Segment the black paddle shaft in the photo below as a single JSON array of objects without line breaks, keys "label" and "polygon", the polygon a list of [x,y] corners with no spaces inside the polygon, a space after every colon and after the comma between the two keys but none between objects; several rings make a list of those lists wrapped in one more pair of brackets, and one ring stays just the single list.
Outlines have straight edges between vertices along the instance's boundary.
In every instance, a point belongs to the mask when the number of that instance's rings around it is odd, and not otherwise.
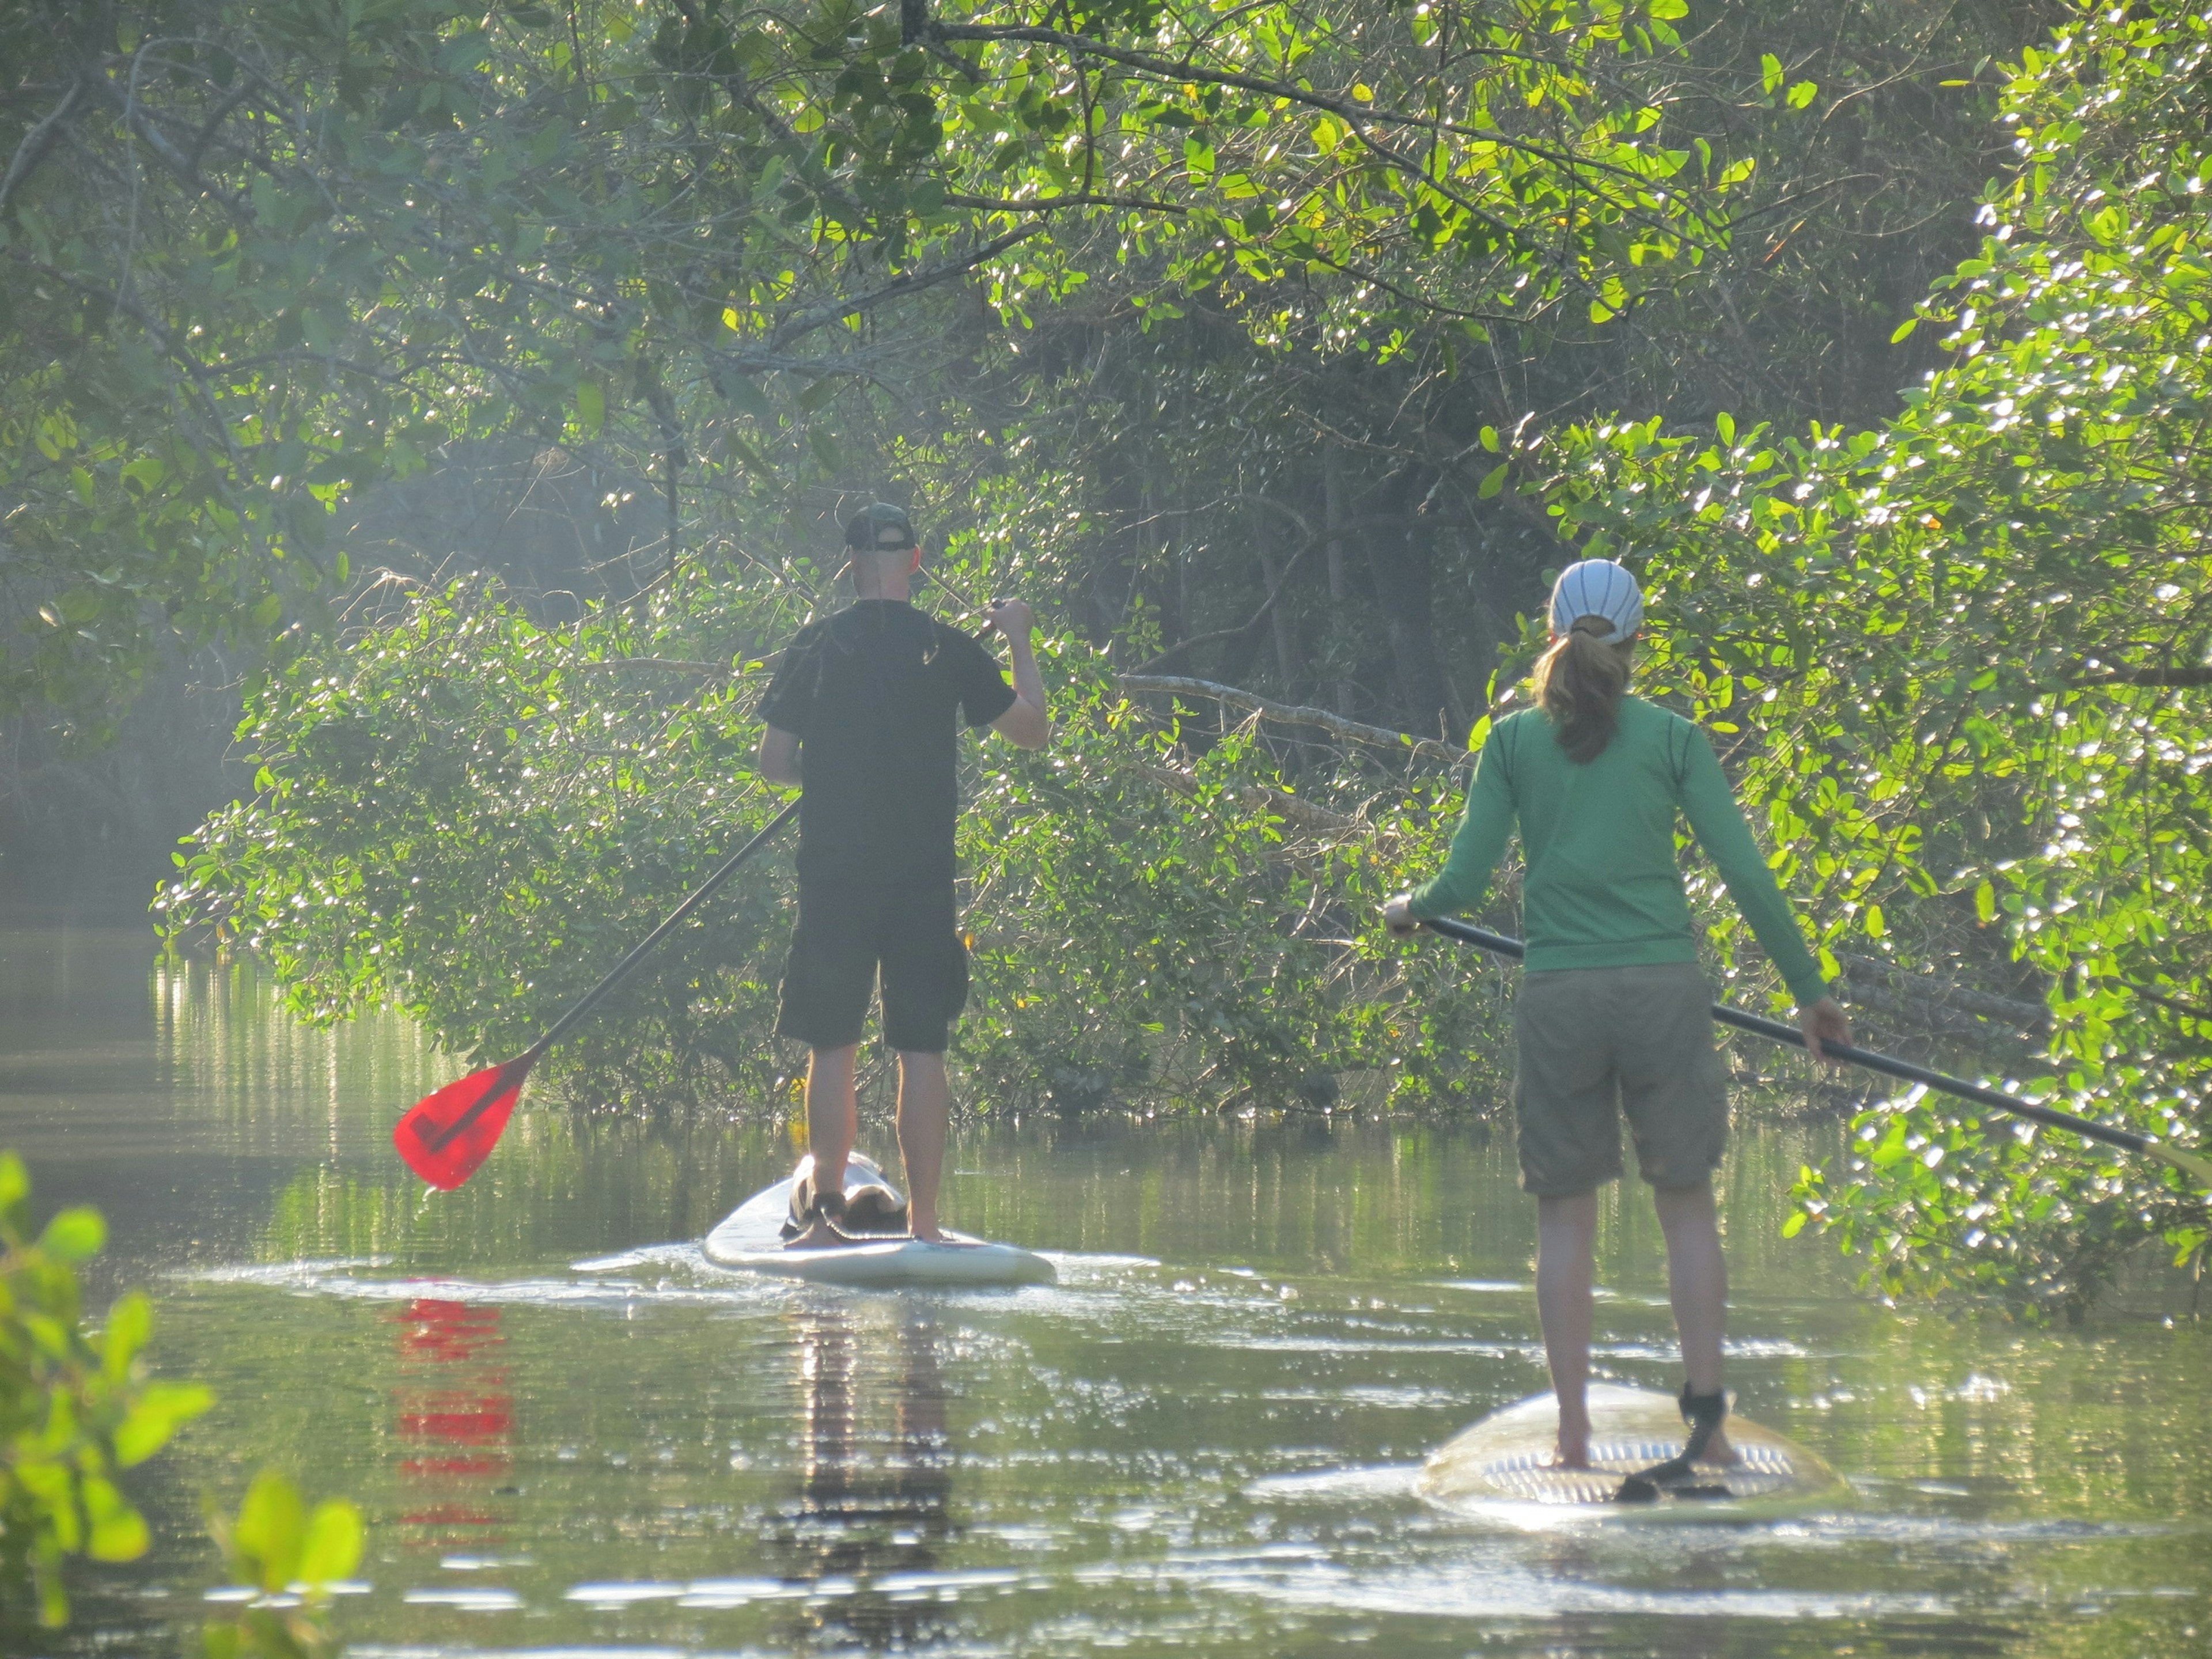
[{"label": "black paddle shaft", "polygon": [[748,842],[728,858],[688,897],[621,960],[607,975],[562,1014],[522,1058],[533,1062],[588,1015],[641,964],[674,928],[686,919],[794,817],[801,806],[803,797],[795,797]]},{"label": "black paddle shaft", "polygon": [[[1827,1055],[1895,1079],[1921,1085],[1966,1100],[2120,1148],[2168,1160],[2168,1149],[2150,1138],[2027,1101],[1907,1061],[1845,1043],[1822,1042],[1821,1052]],[[1440,917],[1421,924],[1439,934],[1516,961],[1523,958],[1526,948],[1521,941],[1455,920]],[[1711,1010],[1716,1021],[1800,1048],[1808,1047],[1799,1028],[1717,1002]]]},{"label": "black paddle shaft", "polygon": [[781,830],[799,810],[802,798],[793,798],[774,818],[721,865],[666,918],[623,957],[606,976],[564,1012],[530,1049],[499,1068],[501,1077],[453,1122],[425,1142],[432,1152],[441,1152],[470,1128],[509,1087],[507,1074],[526,1077],[536,1062],[627,978],[673,928],[677,927]]}]

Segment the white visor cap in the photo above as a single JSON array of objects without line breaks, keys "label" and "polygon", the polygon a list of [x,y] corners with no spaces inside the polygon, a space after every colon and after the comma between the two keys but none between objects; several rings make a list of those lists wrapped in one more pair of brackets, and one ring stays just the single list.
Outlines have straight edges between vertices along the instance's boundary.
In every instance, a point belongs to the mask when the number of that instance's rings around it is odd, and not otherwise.
[{"label": "white visor cap", "polygon": [[1567,567],[1559,576],[1552,593],[1550,610],[1551,628],[1556,635],[1565,635],[1580,618],[1589,616],[1601,617],[1613,623],[1614,638],[1624,640],[1638,631],[1644,615],[1643,596],[1635,578],[1624,566],[1608,560],[1583,560]]}]

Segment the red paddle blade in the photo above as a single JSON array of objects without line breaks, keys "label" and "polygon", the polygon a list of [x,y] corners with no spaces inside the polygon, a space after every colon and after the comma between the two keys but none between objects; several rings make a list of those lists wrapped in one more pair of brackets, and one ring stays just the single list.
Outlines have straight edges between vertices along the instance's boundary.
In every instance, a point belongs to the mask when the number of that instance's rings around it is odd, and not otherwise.
[{"label": "red paddle blade", "polygon": [[394,1146],[408,1166],[428,1184],[441,1190],[457,1189],[476,1172],[495,1146],[507,1125],[532,1066],[525,1057],[477,1072],[447,1085],[423,1099],[403,1116],[393,1131]]}]

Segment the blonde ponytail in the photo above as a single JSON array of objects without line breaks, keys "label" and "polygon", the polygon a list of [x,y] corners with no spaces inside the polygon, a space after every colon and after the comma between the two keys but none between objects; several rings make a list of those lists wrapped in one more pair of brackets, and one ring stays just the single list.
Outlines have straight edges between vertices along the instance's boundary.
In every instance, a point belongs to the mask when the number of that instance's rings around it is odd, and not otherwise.
[{"label": "blonde ponytail", "polygon": [[1614,623],[1601,616],[1586,615],[1577,618],[1568,631],[1559,637],[1540,659],[1534,675],[1537,698],[1550,720],[1558,742],[1575,762],[1586,764],[1603,751],[1617,727],[1620,704],[1628,681],[1632,640],[1613,640]]}]

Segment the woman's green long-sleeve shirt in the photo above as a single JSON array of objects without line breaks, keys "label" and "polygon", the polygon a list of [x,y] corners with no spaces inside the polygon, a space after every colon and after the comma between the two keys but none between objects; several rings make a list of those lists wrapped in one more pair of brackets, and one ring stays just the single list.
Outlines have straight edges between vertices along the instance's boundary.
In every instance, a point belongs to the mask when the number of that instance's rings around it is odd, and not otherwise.
[{"label": "woman's green long-sleeve shirt", "polygon": [[1680,811],[1801,1007],[1827,995],[1826,982],[1747,826],[1705,734],[1694,724],[1638,697],[1622,702],[1618,729],[1604,750],[1589,763],[1576,763],[1558,744],[1547,715],[1526,710],[1496,724],[1479,756],[1464,813],[1443,872],[1413,894],[1412,914],[1421,921],[1479,908],[1517,818],[1526,860],[1523,890],[1528,969],[1537,971],[1696,961],[1697,947],[1674,843],[1675,814]]}]

